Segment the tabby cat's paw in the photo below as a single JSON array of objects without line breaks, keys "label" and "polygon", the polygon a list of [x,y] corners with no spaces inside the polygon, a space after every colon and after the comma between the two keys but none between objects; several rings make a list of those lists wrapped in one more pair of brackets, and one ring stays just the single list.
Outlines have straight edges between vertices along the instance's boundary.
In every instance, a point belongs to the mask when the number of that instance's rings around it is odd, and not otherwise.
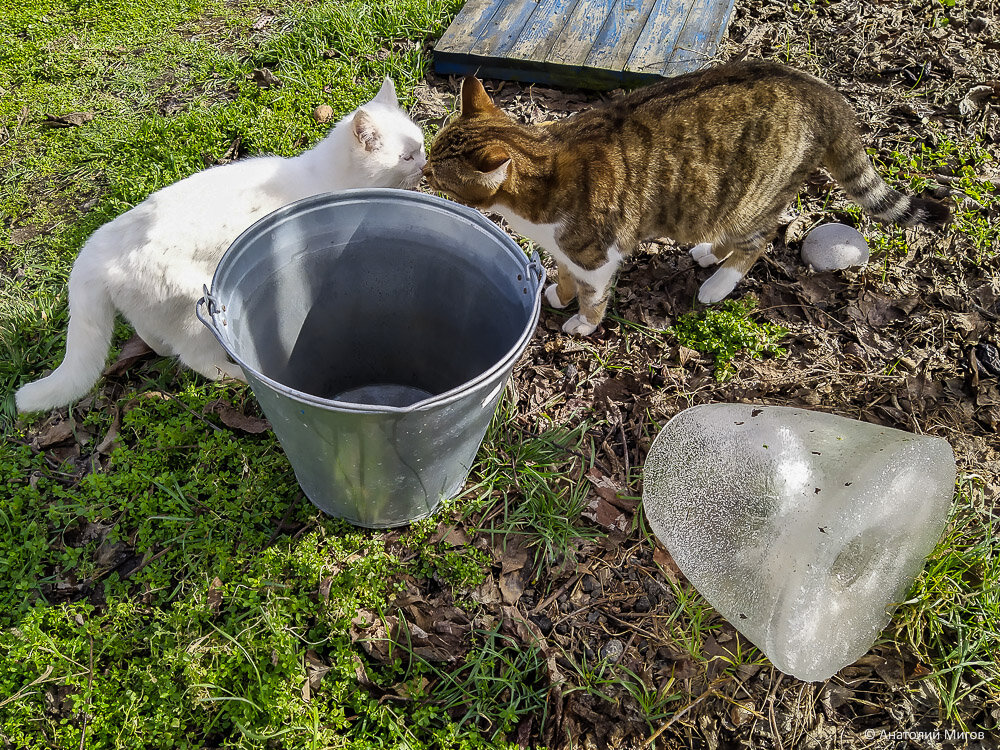
[{"label": "tabby cat's paw", "polygon": [[564,308],[568,303],[562,303],[559,298],[557,291],[557,284],[553,283],[546,288],[544,294],[546,302],[552,307],[558,309]]},{"label": "tabby cat's paw", "polygon": [[693,260],[703,267],[706,267],[717,263],[721,260],[715,256],[712,251],[713,247],[712,243],[701,243],[692,247],[689,252]]},{"label": "tabby cat's paw", "polygon": [[589,323],[583,315],[577,314],[571,318],[563,325],[562,330],[566,333],[573,335],[585,336],[589,335],[595,331],[598,326]]},{"label": "tabby cat's paw", "polygon": [[707,280],[701,286],[698,293],[698,301],[704,304],[712,304],[720,301],[729,295],[743,276],[740,272],[730,268],[723,267],[718,270]]}]

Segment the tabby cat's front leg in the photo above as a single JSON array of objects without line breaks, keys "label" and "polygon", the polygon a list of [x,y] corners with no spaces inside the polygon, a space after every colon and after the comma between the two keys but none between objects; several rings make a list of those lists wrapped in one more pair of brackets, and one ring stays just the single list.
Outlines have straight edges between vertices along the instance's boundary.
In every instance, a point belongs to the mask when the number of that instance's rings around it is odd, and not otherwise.
[{"label": "tabby cat's front leg", "polygon": [[577,289],[579,301],[580,312],[569,319],[562,327],[564,332],[575,335],[586,336],[594,332],[604,318],[609,296],[611,284],[606,284],[601,289],[577,280]]},{"label": "tabby cat's front leg", "polygon": [[[577,298],[580,302],[580,312],[575,315],[563,324],[563,331],[580,336],[588,336],[594,332],[604,319],[604,312],[608,306],[608,300],[622,256],[616,243],[599,255],[605,262],[595,268],[588,269],[578,266],[574,263],[566,264],[566,271],[573,275]],[[579,253],[585,257],[588,253]]]},{"label": "tabby cat's front leg", "polygon": [[561,309],[567,306],[577,295],[577,284],[576,280],[566,265],[557,262],[557,282],[549,286],[545,292],[545,298],[549,305],[557,309]]}]

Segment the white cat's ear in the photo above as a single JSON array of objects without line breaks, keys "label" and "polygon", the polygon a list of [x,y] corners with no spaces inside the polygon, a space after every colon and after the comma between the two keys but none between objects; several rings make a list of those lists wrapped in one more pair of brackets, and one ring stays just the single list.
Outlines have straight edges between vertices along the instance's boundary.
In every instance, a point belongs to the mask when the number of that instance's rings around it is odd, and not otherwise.
[{"label": "white cat's ear", "polygon": [[461,116],[471,116],[490,112],[494,110],[495,106],[481,83],[475,76],[469,75],[464,78],[461,88]]},{"label": "white cat's ear", "polygon": [[482,185],[492,190],[498,190],[507,177],[511,162],[510,157],[495,168],[489,171],[480,172],[479,179]]},{"label": "white cat's ear", "polygon": [[398,107],[398,99],[393,81],[387,75],[379,91],[372,101],[385,104],[394,107]]},{"label": "white cat's ear", "polygon": [[353,132],[359,144],[363,146],[366,151],[371,152],[377,151],[381,146],[381,134],[379,129],[371,115],[363,109],[359,109],[354,116],[352,126]]}]

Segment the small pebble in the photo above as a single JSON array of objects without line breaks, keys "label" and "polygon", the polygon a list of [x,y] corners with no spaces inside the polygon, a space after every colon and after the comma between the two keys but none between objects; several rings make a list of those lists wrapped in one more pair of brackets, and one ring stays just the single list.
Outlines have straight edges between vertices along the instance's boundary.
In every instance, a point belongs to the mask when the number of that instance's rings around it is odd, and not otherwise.
[{"label": "small pebble", "polygon": [[612,663],[617,663],[621,658],[624,652],[624,644],[618,639],[610,639],[601,649],[600,653],[603,660]]},{"label": "small pebble", "polygon": [[530,619],[536,624],[543,635],[549,635],[553,628],[553,623],[550,618],[543,614],[538,614],[531,617]]},{"label": "small pebble", "polygon": [[331,106],[326,104],[323,104],[316,107],[313,111],[312,115],[315,121],[321,124],[329,122],[333,116],[333,110]]}]

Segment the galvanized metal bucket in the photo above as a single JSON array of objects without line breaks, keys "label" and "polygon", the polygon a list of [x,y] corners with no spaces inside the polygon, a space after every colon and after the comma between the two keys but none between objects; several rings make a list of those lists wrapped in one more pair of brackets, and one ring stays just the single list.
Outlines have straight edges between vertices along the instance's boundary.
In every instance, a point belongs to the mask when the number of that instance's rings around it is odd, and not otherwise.
[{"label": "galvanized metal bucket", "polygon": [[226,251],[196,312],[244,373],[286,453],[304,492],[319,509],[362,527],[398,526],[431,515],[440,502],[460,491],[514,366],[534,332],[540,309],[541,265],[480,213],[441,198],[397,189],[365,189],[315,196],[284,207],[250,226]]}]

